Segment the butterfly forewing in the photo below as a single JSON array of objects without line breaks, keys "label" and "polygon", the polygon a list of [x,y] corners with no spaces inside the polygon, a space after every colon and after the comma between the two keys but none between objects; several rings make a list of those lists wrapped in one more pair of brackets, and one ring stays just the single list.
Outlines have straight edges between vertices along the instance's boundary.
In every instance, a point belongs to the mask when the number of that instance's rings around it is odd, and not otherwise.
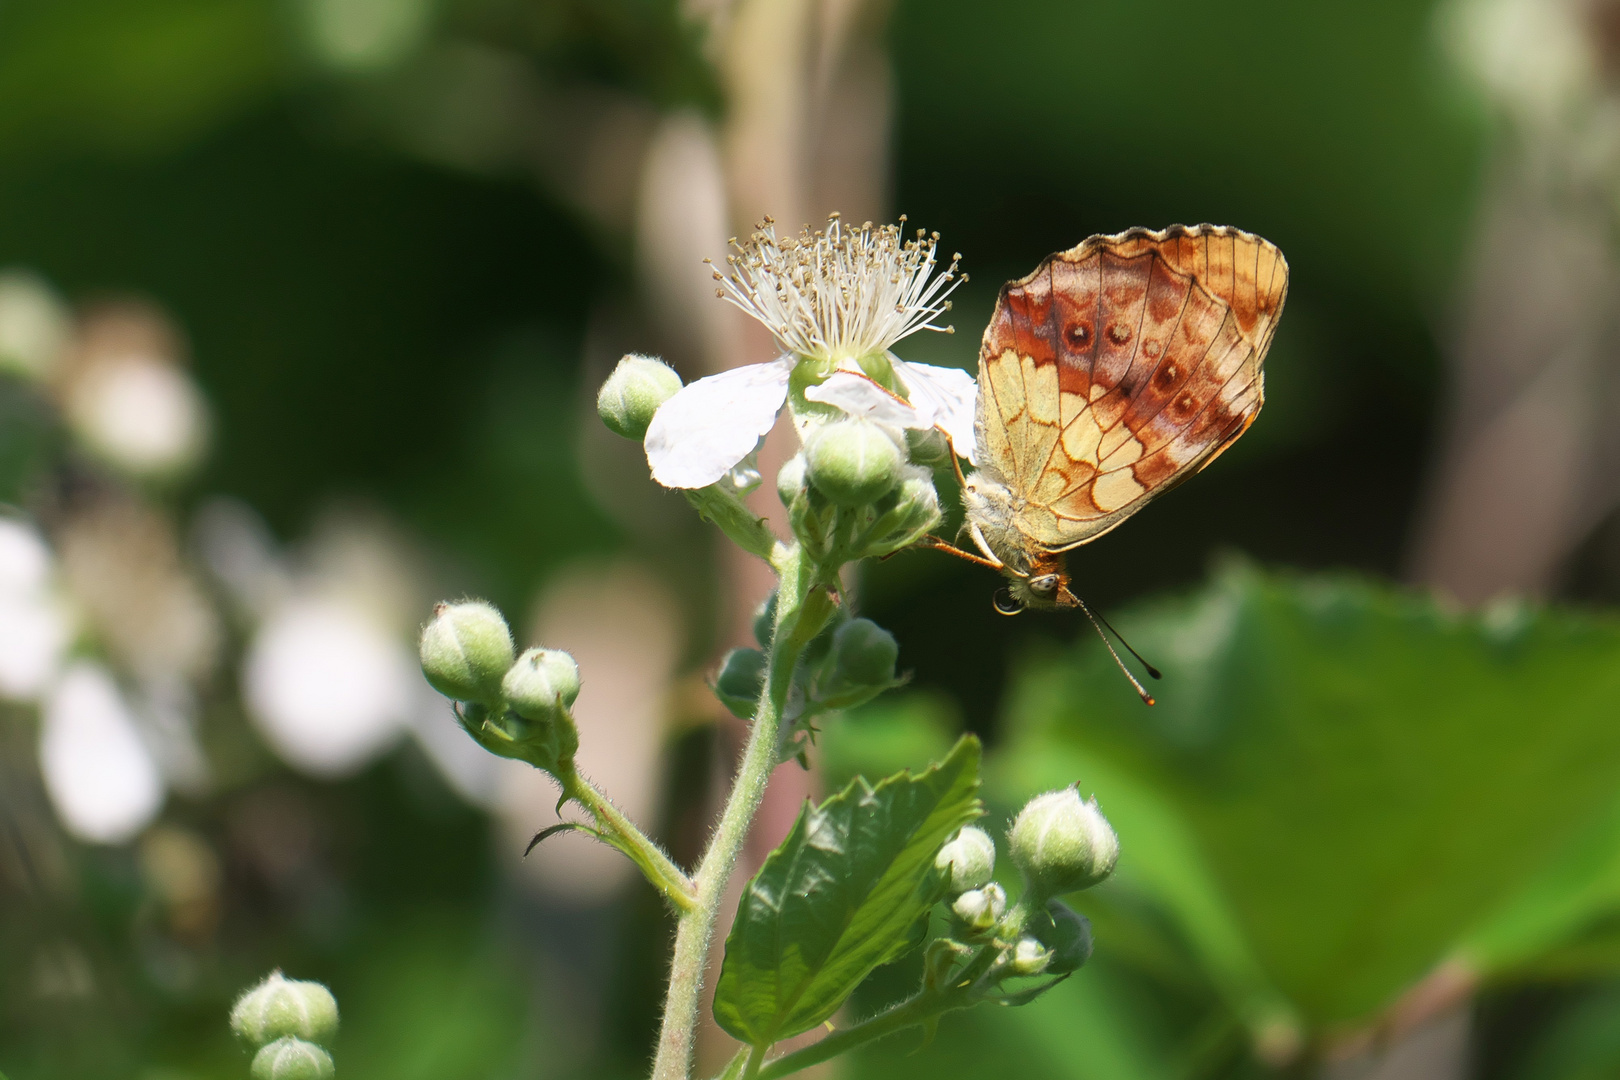
[{"label": "butterfly forewing", "polygon": [[1004,287],[981,347],[979,426],[981,461],[1023,500],[1016,527],[1039,546],[1056,551],[1093,539],[1213,459],[1251,423],[1263,402],[1261,364],[1286,297],[1287,267],[1279,251],[1263,239],[1232,229],[1204,225],[1094,237],[1047,260],[1030,276]]}]

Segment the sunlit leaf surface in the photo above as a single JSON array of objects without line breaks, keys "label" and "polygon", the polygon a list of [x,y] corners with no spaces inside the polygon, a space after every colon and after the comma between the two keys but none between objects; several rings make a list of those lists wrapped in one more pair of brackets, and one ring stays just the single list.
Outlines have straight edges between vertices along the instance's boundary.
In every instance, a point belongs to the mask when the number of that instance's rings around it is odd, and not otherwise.
[{"label": "sunlit leaf surface", "polygon": [[831,1016],[867,974],[919,944],[916,927],[943,893],[932,864],[940,846],[957,828],[979,816],[979,741],[965,736],[940,764],[919,774],[899,773],[872,787],[860,777],[816,808],[807,804],[786,840],[773,852],[745,890],[731,934],[716,992],[715,1015],[724,1029],[745,1042],[760,1046],[808,1029]]}]

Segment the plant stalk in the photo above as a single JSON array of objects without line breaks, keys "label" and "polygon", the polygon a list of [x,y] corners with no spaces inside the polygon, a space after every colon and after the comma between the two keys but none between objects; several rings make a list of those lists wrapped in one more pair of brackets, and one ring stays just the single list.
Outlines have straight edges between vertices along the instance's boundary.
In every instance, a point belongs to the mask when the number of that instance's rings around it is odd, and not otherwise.
[{"label": "plant stalk", "polygon": [[576,772],[572,772],[565,787],[566,796],[584,806],[596,821],[598,830],[617,840],[620,847],[642,871],[645,877],[681,912],[690,912],[698,904],[695,884],[675,863],[596,787]]},{"label": "plant stalk", "polygon": [[703,977],[720,903],[778,757],[779,729],[799,657],[810,640],[824,627],[836,608],[814,564],[799,545],[777,547],[772,560],[780,578],[776,616],[761,697],[750,727],[748,742],[725,807],[695,876],[696,902],[678,921],[662,1026],[651,1080],[688,1080]]},{"label": "plant stalk", "polygon": [[757,1073],[757,1080],[775,1080],[824,1061],[862,1045],[907,1028],[924,1025],[943,1012],[972,1003],[963,996],[923,993],[851,1027],[837,1030],[814,1043],[768,1062]]}]

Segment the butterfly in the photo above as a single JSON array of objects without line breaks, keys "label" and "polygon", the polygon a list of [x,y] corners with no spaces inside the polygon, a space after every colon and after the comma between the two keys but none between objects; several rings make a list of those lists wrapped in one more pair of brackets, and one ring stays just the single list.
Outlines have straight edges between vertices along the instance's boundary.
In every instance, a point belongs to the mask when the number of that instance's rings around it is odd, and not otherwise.
[{"label": "butterfly", "polygon": [[1264,403],[1262,366],[1286,298],[1289,268],[1281,252],[1265,239],[1233,228],[1204,224],[1094,236],[1043,261],[1032,274],[1003,286],[980,348],[973,473],[962,482],[967,530],[982,558],[940,541],[931,545],[1002,571],[1009,582],[996,607],[1003,612],[1083,605],[1071,590],[1064,553],[1113,530],[1153,499],[1209,465],[1252,424]]}]

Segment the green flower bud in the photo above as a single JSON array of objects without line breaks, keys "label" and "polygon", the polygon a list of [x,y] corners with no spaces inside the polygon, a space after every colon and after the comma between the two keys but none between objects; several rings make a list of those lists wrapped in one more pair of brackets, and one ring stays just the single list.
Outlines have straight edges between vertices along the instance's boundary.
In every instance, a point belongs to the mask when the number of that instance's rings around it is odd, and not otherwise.
[{"label": "green flower bud", "polygon": [[1031,892],[1042,898],[1090,887],[1105,879],[1113,870],[1119,854],[1118,838],[1094,801],[1083,801],[1074,786],[1035,797],[1020,811],[1009,833],[1010,855],[1023,874]]},{"label": "green flower bud", "polygon": [[1032,936],[1025,936],[1018,941],[1011,951],[1007,964],[1010,974],[1016,976],[1031,976],[1040,974],[1047,970],[1053,959],[1053,952]]},{"label": "green flower bud", "polygon": [[946,880],[948,895],[956,895],[980,888],[990,881],[993,871],[996,853],[994,841],[986,832],[974,826],[966,826],[951,840],[942,847],[936,857],[935,866]]},{"label": "green flower bud", "polygon": [[784,506],[791,507],[795,499],[806,489],[806,463],[803,453],[792,456],[780,469],[777,476],[777,492],[780,500]]},{"label": "green flower bud", "polygon": [[420,659],[425,676],[436,690],[453,700],[490,702],[499,700],[502,679],[513,661],[514,648],[507,624],[497,609],[484,601],[466,601],[457,603],[439,603],[434,610],[434,617],[423,630],[420,643]]},{"label": "green flower bud", "polygon": [[234,1032],[253,1046],[262,1046],[284,1037],[294,1037],[315,1042],[328,1042],[338,1029],[338,1012],[336,1000],[326,987],[317,982],[288,980],[277,970],[259,984],[244,992],[238,999],[231,1012],[231,1025]]},{"label": "green flower bud", "polygon": [[893,635],[868,619],[855,617],[838,628],[832,642],[836,679],[856,685],[889,687],[894,681],[899,647]]},{"label": "green flower bud", "polygon": [[329,1080],[335,1075],[335,1067],[331,1057],[320,1046],[292,1037],[285,1037],[266,1045],[256,1054],[251,1067],[251,1076],[256,1080]]},{"label": "green flower bud", "polygon": [[1006,911],[1007,898],[1004,890],[999,884],[992,882],[979,889],[973,889],[961,894],[951,905],[951,911],[973,933],[982,933],[989,931],[1000,922]]},{"label": "green flower bud", "polygon": [[918,466],[906,465],[902,471],[902,482],[891,498],[883,500],[884,512],[866,533],[861,554],[867,556],[880,557],[910,545],[936,525],[941,519],[939,500],[931,472]]},{"label": "green flower bud", "polygon": [[756,610],[752,625],[753,634],[762,649],[768,648],[774,635],[774,629],[777,607],[778,592],[774,589],[770,595]]},{"label": "green flower bud", "polygon": [[508,669],[502,681],[502,694],[510,708],[520,716],[529,720],[548,721],[562,718],[580,693],[580,678],[578,666],[573,657],[565,651],[540,648],[532,648],[525,651]]},{"label": "green flower bud", "polygon": [[937,427],[925,430],[913,429],[905,431],[909,460],[920,465],[948,465],[950,444],[945,435]]},{"label": "green flower bud", "polygon": [[763,687],[766,664],[765,654],[758,649],[740,648],[727,652],[713,686],[716,696],[736,717],[747,720],[753,716]]},{"label": "green flower bud", "polygon": [[634,354],[626,354],[599,390],[597,403],[598,413],[608,428],[620,436],[639,441],[643,439],[657,409],[682,388],[682,381],[674,370],[659,360]]},{"label": "green flower bud", "polygon": [[820,671],[811,696],[819,706],[831,709],[849,709],[864,703],[898,684],[895,673],[898,646],[893,636],[869,620],[856,618],[844,620],[829,631],[825,631],[805,650],[804,663],[807,669]]},{"label": "green flower bud", "polygon": [[855,508],[873,502],[899,485],[904,460],[900,449],[892,438],[876,425],[862,419],[828,422],[812,433],[805,447],[806,468],[810,482],[837,505]]},{"label": "green flower bud", "polygon": [[1052,951],[1052,958],[1047,970],[1050,974],[1065,974],[1078,969],[1090,958],[1093,948],[1091,925],[1087,919],[1059,900],[1048,901],[1045,912],[1031,919],[1028,932]]}]

